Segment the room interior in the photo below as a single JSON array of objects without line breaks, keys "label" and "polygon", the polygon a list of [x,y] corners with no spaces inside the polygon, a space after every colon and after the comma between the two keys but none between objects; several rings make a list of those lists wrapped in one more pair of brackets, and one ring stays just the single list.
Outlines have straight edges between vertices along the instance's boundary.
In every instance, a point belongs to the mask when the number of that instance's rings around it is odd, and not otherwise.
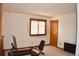
[{"label": "room interior", "polygon": [[[16,50],[23,51],[20,53],[17,54],[19,55],[23,53],[24,54],[28,53],[32,55],[32,56],[36,56],[40,54],[40,53],[44,55],[42,56],[74,56],[76,52],[76,48],[77,32],[77,4],[75,3],[9,3],[11,4],[7,3],[2,3],[4,4],[0,4],[0,23],[1,21],[0,26],[0,55],[4,55],[6,56],[10,55],[11,57],[11,53]],[[43,47],[43,51],[37,51],[33,49],[36,47],[40,47],[38,46]],[[42,40],[46,43],[41,43],[45,45],[40,45],[40,44]],[[32,53],[31,52],[33,52],[34,51],[36,52],[36,54]],[[30,52],[27,51],[28,50],[31,49],[30,51],[32,51]],[[14,55],[18,53],[16,53],[15,52],[13,56],[16,56]],[[27,52],[25,53],[22,52]]]}]

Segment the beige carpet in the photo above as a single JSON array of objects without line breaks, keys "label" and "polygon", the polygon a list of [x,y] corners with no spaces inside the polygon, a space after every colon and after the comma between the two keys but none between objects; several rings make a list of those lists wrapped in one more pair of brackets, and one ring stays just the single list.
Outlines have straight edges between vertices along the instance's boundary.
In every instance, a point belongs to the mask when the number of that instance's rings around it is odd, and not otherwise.
[{"label": "beige carpet", "polygon": [[74,54],[67,52],[59,48],[54,47],[49,45],[50,46],[45,46],[44,51],[45,55],[48,56],[74,56]]},{"label": "beige carpet", "polygon": [[[50,45],[47,46],[46,45],[43,52],[45,53],[45,56],[74,56],[74,54],[70,53],[58,48],[54,47]],[[6,51],[5,53],[6,57],[8,55],[7,52],[9,51]]]}]

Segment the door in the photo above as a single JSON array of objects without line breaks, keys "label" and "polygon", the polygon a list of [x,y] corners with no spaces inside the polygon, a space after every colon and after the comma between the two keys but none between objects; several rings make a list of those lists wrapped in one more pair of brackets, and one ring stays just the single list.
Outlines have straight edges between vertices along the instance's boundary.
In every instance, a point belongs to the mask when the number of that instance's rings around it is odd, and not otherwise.
[{"label": "door", "polygon": [[51,21],[50,24],[50,44],[53,46],[57,47],[58,37],[58,20],[53,20],[55,21]]},{"label": "door", "polygon": [[4,55],[3,46],[3,42],[2,31],[2,4],[0,2],[0,56],[3,56]]}]

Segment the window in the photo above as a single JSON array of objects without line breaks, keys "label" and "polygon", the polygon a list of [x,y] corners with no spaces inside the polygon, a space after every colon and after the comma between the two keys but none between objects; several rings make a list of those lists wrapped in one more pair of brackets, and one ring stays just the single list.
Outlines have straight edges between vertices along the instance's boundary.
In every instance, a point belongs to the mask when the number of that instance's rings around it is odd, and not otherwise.
[{"label": "window", "polygon": [[46,35],[46,20],[36,19],[30,19],[30,33],[31,37],[33,35]]}]

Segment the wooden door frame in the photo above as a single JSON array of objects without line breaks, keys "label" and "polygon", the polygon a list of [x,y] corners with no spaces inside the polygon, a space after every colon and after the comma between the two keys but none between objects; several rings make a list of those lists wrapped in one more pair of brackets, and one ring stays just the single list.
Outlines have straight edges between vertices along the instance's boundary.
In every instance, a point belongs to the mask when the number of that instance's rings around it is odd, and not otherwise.
[{"label": "wooden door frame", "polygon": [[[57,20],[51,20],[50,23],[50,45],[51,43],[51,22],[57,21],[59,25],[59,21]],[[57,30],[57,46],[55,47],[58,47],[58,34],[59,26],[57,24],[58,29]]]},{"label": "wooden door frame", "polygon": [[0,3],[0,41],[1,49],[0,53],[1,51],[0,56],[4,56],[5,55],[4,52],[4,48],[2,47],[4,47],[3,43],[4,45],[3,41],[3,37],[4,37],[2,34],[2,14],[3,10],[2,9],[3,5],[4,4]]}]

